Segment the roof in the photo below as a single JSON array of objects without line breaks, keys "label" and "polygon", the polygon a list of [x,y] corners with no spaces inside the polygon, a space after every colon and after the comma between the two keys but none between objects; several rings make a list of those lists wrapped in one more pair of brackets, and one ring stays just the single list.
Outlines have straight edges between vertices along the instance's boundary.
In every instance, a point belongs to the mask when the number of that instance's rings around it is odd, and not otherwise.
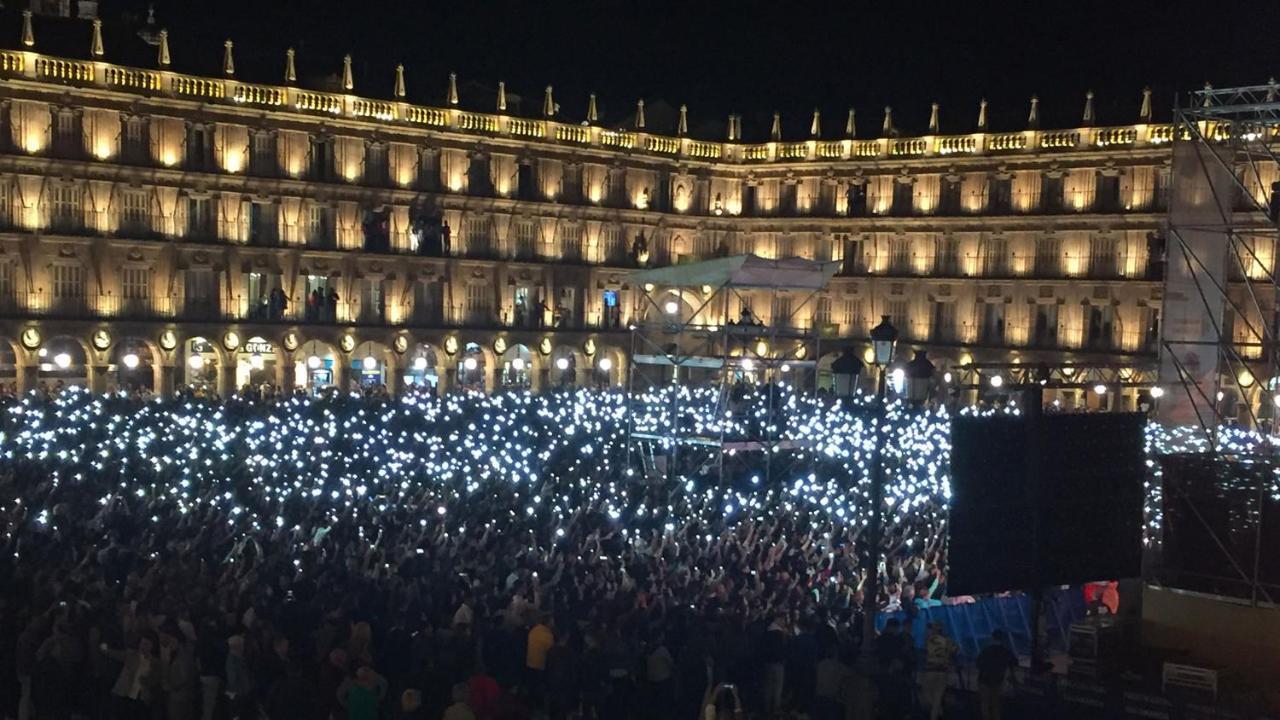
[{"label": "roof", "polygon": [[631,275],[630,280],[639,284],[649,283],[670,287],[696,287],[706,285],[714,287],[792,289],[823,289],[840,267],[840,262],[818,262],[795,257],[779,259],[768,259],[753,255],[738,255],[728,257],[639,271]]}]

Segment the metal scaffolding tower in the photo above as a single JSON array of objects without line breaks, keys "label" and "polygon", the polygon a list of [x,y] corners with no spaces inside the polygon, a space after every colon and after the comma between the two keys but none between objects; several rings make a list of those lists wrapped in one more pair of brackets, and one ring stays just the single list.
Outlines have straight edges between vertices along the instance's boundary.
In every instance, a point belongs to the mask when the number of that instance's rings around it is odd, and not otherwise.
[{"label": "metal scaffolding tower", "polygon": [[[1265,85],[1196,91],[1175,111],[1159,380],[1163,395],[1156,416],[1168,428],[1192,426],[1201,435],[1200,452],[1178,452],[1160,457],[1163,503],[1159,559],[1148,570],[1148,579],[1155,583],[1250,599],[1254,604],[1275,602],[1280,584],[1264,538],[1280,516],[1276,499],[1274,424],[1278,394],[1277,363],[1277,238],[1280,215],[1280,161],[1275,148],[1280,139],[1280,93],[1274,81]],[[1224,428],[1242,424],[1260,433],[1227,433]]]}]

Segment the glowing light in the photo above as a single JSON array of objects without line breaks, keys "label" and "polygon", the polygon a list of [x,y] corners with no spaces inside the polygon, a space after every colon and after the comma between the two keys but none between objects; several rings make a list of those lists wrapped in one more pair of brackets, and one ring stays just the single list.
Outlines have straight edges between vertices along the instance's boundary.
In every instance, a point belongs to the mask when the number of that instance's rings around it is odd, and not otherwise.
[{"label": "glowing light", "polygon": [[205,365],[205,360],[202,354],[193,354],[188,360],[188,365],[194,370],[201,370]]},{"label": "glowing light", "polygon": [[952,373],[948,371],[944,373],[942,378],[944,383],[949,384],[953,381]]},{"label": "glowing light", "polygon": [[609,372],[613,368],[613,363],[611,359],[607,357],[599,359],[598,365],[600,369],[605,372]]},{"label": "glowing light", "polygon": [[428,366],[428,362],[427,358],[423,356],[420,356],[414,359],[413,364],[414,369],[420,372],[426,370]]},{"label": "glowing light", "polygon": [[993,375],[990,380],[991,387],[995,388],[999,388],[1003,386],[1004,382],[1002,376],[998,375]]},{"label": "glowing light", "polygon": [[54,356],[54,364],[60,369],[67,369],[71,364],[71,356],[67,353],[60,353]]},{"label": "glowing light", "polygon": [[472,357],[468,357],[464,359],[463,364],[464,368],[468,371],[473,371],[477,368],[478,364],[476,358]]},{"label": "glowing light", "polygon": [[1164,396],[1165,392],[1163,388],[1159,386],[1155,386],[1151,388],[1150,393],[1151,397],[1158,399]]},{"label": "glowing light", "polygon": [[308,368],[312,370],[316,370],[320,368],[322,364],[321,358],[315,355],[310,355],[307,360],[307,364]]},{"label": "glowing light", "polygon": [[265,363],[263,356],[260,354],[255,353],[250,358],[250,367],[256,371],[260,371],[264,369]]},{"label": "glowing light", "polygon": [[131,370],[137,368],[140,362],[139,356],[133,353],[128,353],[122,357],[122,362],[125,367]]},{"label": "glowing light", "polygon": [[561,357],[556,359],[555,364],[556,368],[562,371],[568,370],[570,363],[567,357]]},{"label": "glowing light", "polygon": [[1105,395],[1107,391],[1107,387],[1101,383],[1094,386],[1093,390],[1096,394],[1100,396]]},{"label": "glowing light", "polygon": [[525,359],[517,357],[511,361],[511,365],[513,369],[519,372],[525,370],[526,364]]},{"label": "glowing light", "polygon": [[671,315],[676,315],[679,311],[679,305],[675,300],[670,300],[665,303],[664,308],[666,314]]},{"label": "glowing light", "polygon": [[378,366],[378,362],[373,356],[366,356],[362,361],[362,366],[365,371],[375,371]]}]

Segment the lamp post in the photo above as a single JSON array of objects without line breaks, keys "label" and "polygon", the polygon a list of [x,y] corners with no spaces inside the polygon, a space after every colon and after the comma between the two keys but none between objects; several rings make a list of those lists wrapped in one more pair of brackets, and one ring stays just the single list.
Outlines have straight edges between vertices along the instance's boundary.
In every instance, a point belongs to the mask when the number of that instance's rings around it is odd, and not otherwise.
[{"label": "lamp post", "polygon": [[832,363],[831,368],[833,379],[833,392],[838,397],[850,397],[856,394],[858,379],[862,372],[864,364],[854,353],[853,348],[847,347],[842,352]]},{"label": "lamp post", "polygon": [[888,315],[883,315],[880,323],[870,331],[874,363],[877,367],[879,376],[876,395],[875,438],[871,472],[871,510],[867,536],[868,550],[865,554],[863,593],[863,633],[861,655],[865,671],[870,673],[873,667],[873,642],[875,635],[878,604],[879,576],[878,572],[882,541],[882,516],[884,501],[884,479],[881,465],[883,436],[882,425],[885,418],[886,382],[889,365],[892,361],[898,334]]},{"label": "lamp post", "polygon": [[906,378],[908,399],[914,404],[922,404],[928,400],[935,371],[935,366],[927,357],[926,351],[918,350],[911,361],[906,364]]}]

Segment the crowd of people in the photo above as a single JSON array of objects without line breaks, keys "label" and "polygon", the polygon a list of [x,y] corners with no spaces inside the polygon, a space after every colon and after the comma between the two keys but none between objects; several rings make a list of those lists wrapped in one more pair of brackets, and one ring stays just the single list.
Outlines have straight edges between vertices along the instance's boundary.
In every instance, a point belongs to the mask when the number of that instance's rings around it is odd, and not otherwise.
[{"label": "crowd of people", "polygon": [[[658,391],[646,397],[653,412],[632,419],[622,394],[578,389],[542,394],[230,399],[98,397],[73,389],[56,396],[32,395],[0,402],[0,528],[4,533],[0,572],[0,716],[19,718],[430,718],[685,718],[776,717],[791,711],[817,718],[843,718],[871,698],[896,717],[921,701],[908,691],[919,676],[938,712],[955,646],[932,640],[920,660],[894,620],[877,639],[870,673],[853,673],[861,644],[866,472],[874,417],[833,401],[788,394],[787,434],[798,441],[773,475],[745,465],[723,478],[682,466],[677,484],[650,478],[628,453],[628,425],[723,423],[712,394],[686,388],[678,405]],[[966,598],[948,598],[944,541],[948,437],[942,412],[891,412],[884,454],[889,483],[880,608],[906,612]]]}]

